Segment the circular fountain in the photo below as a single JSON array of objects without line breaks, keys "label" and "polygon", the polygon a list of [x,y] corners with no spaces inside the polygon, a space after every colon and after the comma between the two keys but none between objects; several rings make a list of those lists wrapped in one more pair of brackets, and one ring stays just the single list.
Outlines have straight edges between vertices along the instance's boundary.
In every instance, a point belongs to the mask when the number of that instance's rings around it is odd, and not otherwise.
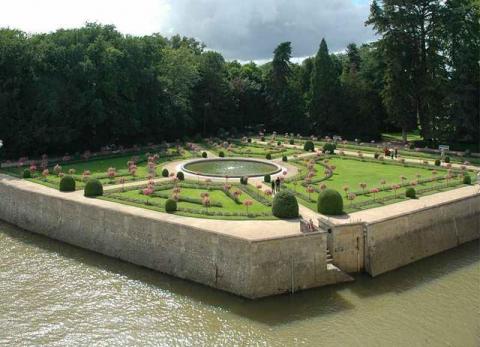
[{"label": "circular fountain", "polygon": [[272,162],[262,160],[246,158],[217,158],[213,159],[194,160],[184,164],[181,168],[183,172],[196,175],[216,177],[223,177],[227,176],[233,178],[237,178],[245,176],[252,177],[257,177],[267,175],[273,175],[278,173],[283,170],[280,166]]}]

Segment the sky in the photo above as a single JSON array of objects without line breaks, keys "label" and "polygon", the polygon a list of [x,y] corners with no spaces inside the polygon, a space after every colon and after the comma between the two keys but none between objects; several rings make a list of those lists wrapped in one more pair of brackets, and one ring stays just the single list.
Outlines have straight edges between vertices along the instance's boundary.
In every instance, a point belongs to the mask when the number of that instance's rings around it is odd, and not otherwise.
[{"label": "sky", "polygon": [[148,35],[154,33],[170,36],[177,33],[183,36],[193,37],[205,43],[209,49],[219,51],[228,59],[264,61],[270,59],[273,51],[280,42],[292,41],[293,55],[298,59],[315,54],[322,38],[326,38],[330,51],[343,51],[348,43],[353,42],[359,44],[370,41],[374,38],[372,28],[363,26],[369,12],[369,0],[174,0],[0,0],[0,27],[9,27],[32,33],[56,31],[56,29],[80,27],[87,22],[96,22],[115,25],[122,33],[134,35]]}]

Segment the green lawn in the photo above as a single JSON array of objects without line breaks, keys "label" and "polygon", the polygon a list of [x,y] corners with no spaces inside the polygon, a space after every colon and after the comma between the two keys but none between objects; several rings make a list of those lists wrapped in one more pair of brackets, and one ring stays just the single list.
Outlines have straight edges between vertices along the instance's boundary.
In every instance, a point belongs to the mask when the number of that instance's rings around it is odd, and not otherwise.
[{"label": "green lawn", "polygon": [[[337,149],[342,149],[346,151],[360,151],[368,153],[374,153],[376,152],[381,153],[383,149],[381,144],[373,145],[361,144],[363,145],[348,142],[348,144],[338,143],[337,145]],[[440,154],[421,152],[417,151],[406,148],[399,149],[399,154],[404,158],[424,160],[431,160],[440,159]],[[460,164],[469,161],[473,165],[480,166],[480,159],[475,157],[463,157],[454,155],[450,155],[451,162]],[[315,149],[322,149],[326,142],[322,141],[314,141]],[[295,139],[295,145],[299,146],[303,146],[306,140],[304,139]],[[282,136],[276,138],[284,143],[288,143],[288,141]],[[266,137],[266,141],[271,140],[271,136]],[[257,137],[256,140],[260,140]]]},{"label": "green lawn", "polygon": [[[177,186],[181,189],[178,194],[179,200],[177,204],[178,210],[175,214],[194,217],[224,219],[273,219],[271,212],[271,207],[258,200],[247,192],[244,187],[237,185],[233,185],[231,189],[232,192],[239,190],[243,193],[238,198],[238,203],[224,193],[220,185],[212,185],[198,184],[191,181],[181,183]],[[159,211],[164,212],[165,203],[167,199],[172,197],[174,188],[172,184],[168,183],[163,183],[155,186],[156,192],[151,196],[142,195],[142,188],[137,188],[123,191],[121,190],[105,194],[104,199]],[[208,192],[211,203],[211,206],[207,208],[202,204],[202,194]],[[248,207],[248,215],[246,206],[242,204],[247,199],[253,201],[252,205]],[[263,197],[269,201],[272,200],[267,197]],[[181,201],[185,198],[190,201]]]},{"label": "green lawn", "polygon": [[[310,200],[306,187],[301,184],[305,182],[304,180],[295,180],[291,182],[285,183],[286,187],[296,192],[301,203],[316,211],[316,202],[320,185],[325,185],[340,192],[344,200],[344,206],[348,208],[350,204],[346,197],[346,193],[343,187],[348,187],[349,191],[358,194],[353,204],[363,203],[369,201],[372,203],[368,207],[369,208],[381,205],[373,201],[374,193],[367,193],[373,188],[388,189],[375,194],[375,199],[395,196],[395,191],[389,188],[393,185],[405,183],[434,177],[432,171],[437,171],[437,177],[446,175],[446,171],[433,167],[429,168],[404,166],[385,163],[365,161],[343,157],[332,157],[328,159],[328,165],[332,165],[336,166],[333,176],[320,182],[314,182],[324,177],[325,167],[319,163],[314,166],[317,172],[313,178],[311,184],[317,191],[310,194]],[[432,188],[445,189],[440,187],[445,184],[445,181],[420,183],[414,188],[417,190]],[[398,199],[389,200],[389,203],[396,202],[404,198],[405,188],[399,188],[396,193]],[[290,162],[296,165],[304,172],[306,171],[305,166],[294,162]],[[364,182],[367,185],[365,190],[359,185]],[[452,180],[449,181],[451,185],[460,180]],[[385,184],[380,183],[385,179]],[[363,191],[368,192],[363,196]],[[407,179],[401,180],[402,176]]]},{"label": "green lawn", "polygon": [[[86,160],[69,164],[68,162],[58,163],[62,168],[62,172],[66,174],[72,169],[76,172],[72,175],[77,182],[77,189],[82,189],[84,185],[82,173],[87,170],[91,173],[90,177],[99,179],[104,185],[113,184],[118,184],[119,178],[123,177],[126,181],[145,180],[148,174],[147,161],[147,157],[145,153],[129,154],[111,157],[96,157]],[[41,168],[37,169],[30,181],[54,188],[58,188],[61,178],[52,171],[55,164],[48,166],[50,173],[45,179],[41,174]],[[161,164],[169,161],[192,158],[193,154],[188,151],[183,151],[182,155],[178,155],[173,149],[169,149],[167,152],[160,154],[156,169],[156,177],[161,174],[162,166]],[[127,163],[133,156],[138,158],[136,175],[134,177],[129,173]],[[21,177],[24,169],[29,167],[13,167],[2,170],[6,173]],[[116,168],[116,176],[114,180],[106,177],[108,168]]]},{"label": "green lawn", "polygon": [[[403,141],[402,133],[400,132],[393,132],[391,133],[382,133],[381,135],[384,141]],[[416,141],[420,141],[423,139],[420,135],[418,130],[416,131],[412,131],[407,133],[407,141],[411,142]]]},{"label": "green lawn", "polygon": [[242,143],[236,141],[232,143],[231,147],[227,148],[221,145],[206,145],[204,146],[217,155],[223,151],[226,157],[239,157],[260,158],[265,159],[267,154],[270,152],[272,159],[279,158],[285,155],[290,156],[303,152],[300,150],[275,145],[264,145],[252,143]]}]

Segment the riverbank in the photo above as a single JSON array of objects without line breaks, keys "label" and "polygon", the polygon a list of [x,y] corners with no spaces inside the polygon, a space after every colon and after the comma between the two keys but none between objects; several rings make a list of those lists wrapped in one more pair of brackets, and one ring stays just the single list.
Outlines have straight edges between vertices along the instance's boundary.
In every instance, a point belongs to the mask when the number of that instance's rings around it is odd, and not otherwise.
[{"label": "riverbank", "polygon": [[[7,176],[0,176],[0,218],[32,232],[39,232],[49,237],[159,271],[249,298],[257,298],[348,281],[352,279],[348,274],[365,270],[374,276],[480,237],[480,196],[472,186],[429,196],[389,209],[391,220],[384,220],[388,213],[376,209],[336,218],[326,218],[320,215],[321,228],[318,232],[303,233],[298,220],[254,221],[219,221],[184,217],[157,212],[97,199],[84,198],[79,192],[65,193]],[[447,225],[438,233],[434,232],[440,225]],[[333,257],[333,263],[327,257],[329,252]],[[453,220],[455,229],[448,227]]]}]

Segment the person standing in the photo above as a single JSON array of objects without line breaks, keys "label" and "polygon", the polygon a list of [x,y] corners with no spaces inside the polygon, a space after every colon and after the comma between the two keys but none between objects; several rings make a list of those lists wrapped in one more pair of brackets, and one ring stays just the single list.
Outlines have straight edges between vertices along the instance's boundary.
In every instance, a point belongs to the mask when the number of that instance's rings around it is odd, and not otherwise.
[{"label": "person standing", "polygon": [[276,191],[277,192],[279,192],[281,187],[280,186],[281,184],[280,179],[278,176],[275,181]]},{"label": "person standing", "polygon": [[395,151],[395,158],[399,157],[398,156],[398,150],[396,147],[394,153]]},{"label": "person standing", "polygon": [[275,188],[276,190],[275,184],[275,180],[272,180],[271,182],[271,186],[272,194],[275,194]]}]

